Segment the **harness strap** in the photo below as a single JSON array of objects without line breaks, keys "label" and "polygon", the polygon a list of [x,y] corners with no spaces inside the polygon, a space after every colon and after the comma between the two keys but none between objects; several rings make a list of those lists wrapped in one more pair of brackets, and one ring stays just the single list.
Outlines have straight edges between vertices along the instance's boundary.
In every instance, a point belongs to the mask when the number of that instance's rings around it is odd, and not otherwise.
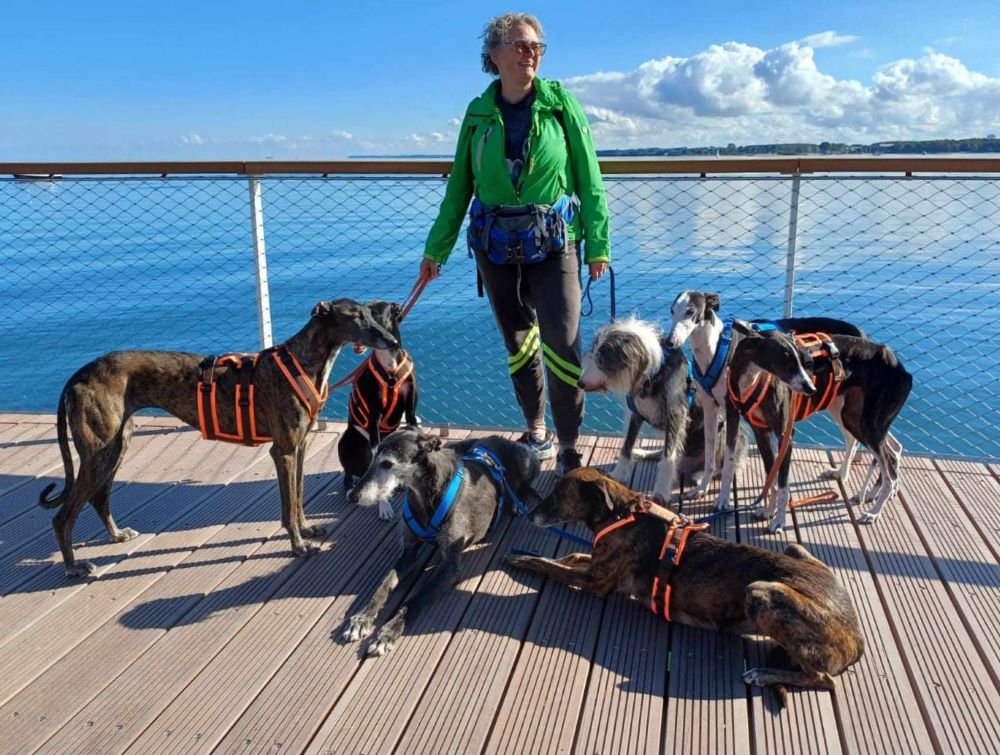
[{"label": "harness strap", "polygon": [[[689,409],[692,405],[695,397],[695,389],[693,380],[692,365],[692,360],[685,357],[685,362],[687,369],[687,380],[686,395]],[[672,354],[680,349],[670,347],[664,347],[661,362],[654,375],[658,374],[663,368]],[[637,408],[634,395],[628,392],[625,397],[626,405],[630,411],[637,414],[641,414]],[[651,379],[649,377],[646,382],[647,386]]]},{"label": "harness strap", "polygon": [[608,534],[622,527],[629,525],[635,521],[635,514],[629,514],[628,516],[617,520],[606,526],[594,534],[593,543],[593,547],[595,548],[600,540]]},{"label": "harness strap", "polygon": [[762,370],[757,375],[745,392],[739,394],[734,374],[730,372],[727,379],[727,393],[731,401],[735,404],[742,415],[753,425],[760,428],[766,428],[767,424],[763,416],[758,412],[759,408],[768,394],[772,386],[772,375]]},{"label": "harness strap", "polygon": [[[296,395],[306,408],[312,420],[317,415],[326,399],[329,389],[326,384],[319,392],[308,377],[298,361],[284,344],[255,354],[232,354],[206,357],[200,364],[201,373],[196,391],[199,425],[203,439],[220,440],[254,446],[271,441],[271,436],[258,435],[256,428],[254,372],[261,358],[270,353]],[[219,428],[216,371],[221,366],[230,366],[236,369],[238,378],[233,397],[236,429],[234,433],[225,433]]]},{"label": "harness strap", "polygon": [[433,542],[440,527],[450,514],[452,508],[466,473],[465,467],[459,464],[453,477],[426,527],[421,526],[414,516],[409,500],[408,490],[404,495],[402,507],[403,518],[412,533],[418,538],[426,542]]},{"label": "harness strap", "polygon": [[527,506],[522,502],[513,489],[508,480],[506,470],[499,458],[490,450],[482,446],[476,446],[461,457],[463,461],[479,464],[483,467],[498,486],[499,490],[498,501],[493,520],[488,531],[492,531],[501,519],[507,501],[509,501],[512,508],[516,515],[525,517],[529,512]]},{"label": "harness strap", "polygon": [[[679,566],[689,538],[692,533],[702,531],[708,528],[709,523],[697,524],[672,525],[668,530],[661,548],[659,559],[659,571],[654,579],[651,597],[651,609],[654,614],[661,614],[666,621],[672,621],[670,610],[671,580],[675,569]],[[675,543],[674,534],[678,535]]]},{"label": "harness strap", "polygon": [[308,377],[296,358],[284,344],[274,348],[273,353],[277,365],[296,393],[300,400],[310,413],[310,417],[315,417],[322,408],[329,394],[329,385],[325,383],[320,391]]},{"label": "harness strap", "polygon": [[729,317],[725,320],[717,342],[714,356],[705,373],[702,373],[696,362],[694,366],[694,377],[706,393],[711,393],[730,357],[732,336],[733,318]]}]

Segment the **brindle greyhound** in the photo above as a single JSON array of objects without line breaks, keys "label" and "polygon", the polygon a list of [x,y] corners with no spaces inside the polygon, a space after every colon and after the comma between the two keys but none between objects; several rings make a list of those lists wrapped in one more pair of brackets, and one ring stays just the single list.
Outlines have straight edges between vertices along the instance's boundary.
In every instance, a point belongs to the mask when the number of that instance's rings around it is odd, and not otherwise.
[{"label": "brindle greyhound", "polygon": [[[638,513],[645,509],[643,497],[593,467],[570,472],[557,482],[553,492],[531,512],[532,522],[540,527],[582,521],[596,534],[592,553],[573,553],[557,560],[529,555],[508,555],[508,564],[529,570],[603,597],[614,591],[631,594],[664,618],[697,627],[770,636],[784,650],[797,669],[766,667],[750,669],[742,677],[747,684],[775,687],[779,703],[784,705],[784,685],[829,689],[836,687],[833,677],[860,659],[864,647],[858,617],[846,590],[829,568],[796,543],[780,554],[756,547],[727,542],[662,509],[659,516]],[[663,572],[665,544],[678,543],[675,557]],[[692,529],[674,541],[670,530]],[[782,653],[768,657],[768,666],[776,665]]]},{"label": "brindle greyhound", "polygon": [[[118,529],[110,511],[110,490],[132,434],[132,415],[141,408],[154,407],[165,410],[193,427],[199,428],[198,392],[204,356],[189,353],[156,351],[119,351],[103,355],[79,369],[68,381],[59,399],[57,433],[65,469],[65,485],[57,497],[47,498],[55,483],[42,490],[38,503],[45,508],[62,507],[52,520],[68,576],[88,576],[96,570],[92,563],[75,560],[72,543],[74,524],[85,502],[90,501],[102,519],[112,541],[125,542],[139,534],[130,528]],[[281,499],[282,523],[289,533],[294,555],[305,555],[314,549],[302,539],[324,534],[322,528],[307,526],[302,505],[304,460],[309,431],[316,418],[302,403],[275,359],[261,358],[254,369],[254,410],[258,434],[272,437],[270,452],[276,467]],[[318,393],[326,383],[335,360],[343,344],[353,341],[375,348],[395,348],[397,340],[374,320],[368,308],[348,298],[317,303],[306,326],[285,343]],[[236,427],[235,393],[241,377],[231,366],[220,366],[216,372],[219,427]],[[79,477],[75,477],[67,430],[71,433],[80,461]]]}]

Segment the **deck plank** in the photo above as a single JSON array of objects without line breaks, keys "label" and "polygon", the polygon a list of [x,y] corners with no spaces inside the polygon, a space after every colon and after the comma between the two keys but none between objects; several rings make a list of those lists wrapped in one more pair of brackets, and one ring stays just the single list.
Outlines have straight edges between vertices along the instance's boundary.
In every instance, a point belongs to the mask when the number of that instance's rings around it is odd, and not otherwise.
[{"label": "deck plank", "polygon": [[[668,723],[664,750],[677,753],[692,753],[715,752],[742,755],[752,750],[747,689],[741,678],[746,668],[743,639],[737,635],[706,630],[677,624],[673,628],[668,695]],[[683,514],[696,519],[711,516],[719,488],[718,482],[712,482],[706,497],[699,501],[685,501]],[[738,540],[736,516],[726,515],[710,518],[710,533],[733,543]]]},{"label": "deck plank", "polygon": [[[274,517],[272,495],[265,493],[248,499],[248,506],[242,510],[235,507],[223,509],[234,520],[218,528],[218,533],[78,646],[0,710],[0,718],[9,710],[44,710],[44,722],[32,718],[9,730],[7,739],[32,749],[54,734],[42,750],[61,753],[118,751],[146,725],[223,645],[291,574],[299,563],[291,557],[284,529]],[[327,437],[306,462],[307,478],[304,497],[317,522],[336,532],[354,509],[342,503],[329,511],[328,490],[336,481],[335,445]],[[69,684],[76,694],[69,696],[57,694]]]},{"label": "deck plank", "polygon": [[[170,417],[141,417],[112,499],[116,519],[147,534],[128,544],[101,543],[102,527],[88,507],[77,530],[79,556],[100,561],[102,577],[93,583],[66,583],[46,512],[36,505],[40,488],[63,477],[52,416],[0,414],[0,481],[20,478],[0,500],[0,610],[0,751],[60,753],[121,752],[395,752],[399,753],[668,751],[673,752],[992,752],[1000,738],[1000,558],[1000,465],[905,456],[901,500],[891,501],[875,526],[858,526],[842,504],[808,506],[793,512],[794,530],[781,539],[766,535],[756,520],[718,524],[718,533],[779,549],[793,535],[839,575],[856,603],[867,643],[866,656],[839,679],[836,693],[789,691],[789,709],[777,714],[759,690],[747,691],[739,677],[745,662],[758,663],[766,646],[711,632],[664,624],[623,595],[603,601],[507,568],[499,558],[511,546],[558,554],[577,549],[517,520],[473,563],[475,574],[387,657],[370,662],[333,637],[392,562],[391,528],[342,498],[335,452],[338,422],[314,441],[308,502],[311,519],[332,523],[323,551],[309,559],[291,559],[278,517],[273,467],[266,452],[203,442]],[[791,473],[796,495],[823,488],[815,477],[840,454],[799,449]],[[611,468],[620,436],[587,437],[593,463]],[[756,457],[740,480],[740,502],[764,478]],[[655,464],[638,465],[634,485],[648,488]],[[701,514],[711,500],[685,512]]]},{"label": "deck plank", "polygon": [[[204,505],[222,488],[222,484],[199,486],[177,484],[173,481],[164,480],[154,484],[153,490],[163,489],[137,510],[123,505],[127,518],[117,517],[122,526],[134,525],[140,534],[126,543],[110,543],[103,535],[75,547],[77,558],[94,562],[97,567],[98,580],[113,571],[111,579],[116,580],[134,566],[131,559],[140,558],[158,546],[153,545],[157,532],[172,528],[192,510]],[[0,605],[7,619],[0,633],[1,646],[40,621],[48,622],[46,614],[78,594],[87,593],[92,581],[66,578],[59,549],[44,543],[36,543],[31,547],[49,549],[47,557],[28,559],[22,555],[14,564],[23,580],[0,600]],[[233,449],[209,447],[202,457],[185,454],[190,463],[178,469],[165,461],[160,464],[169,471],[160,473],[178,479],[191,479],[191,475],[220,480],[224,484],[245,468],[246,460],[255,456],[235,453]],[[190,441],[180,438],[171,438],[170,443],[176,449],[178,443],[185,448]],[[168,445],[156,460],[172,453]],[[147,484],[138,488],[133,485],[132,491],[151,489]],[[114,502],[112,510],[118,514]]]},{"label": "deck plank", "polygon": [[[974,648],[943,582],[907,513],[908,506],[896,499],[888,502],[876,524],[858,527],[859,539],[873,569],[879,594],[899,638],[898,646],[909,668],[913,669],[913,683],[923,705],[929,728],[941,751],[960,753],[993,751],[1000,740],[1000,702],[997,698],[997,691]],[[915,483],[920,473],[913,460],[904,455],[901,470],[902,497],[908,501],[911,473]],[[835,463],[840,463],[840,451],[832,453]],[[866,463],[868,456],[859,454]]]},{"label": "deck plank", "polygon": [[[498,563],[485,577],[471,603],[457,635],[444,656],[396,748],[398,752],[436,754],[481,751],[486,742],[538,602],[542,579],[536,575],[513,571],[503,563]],[[516,549],[552,554],[556,552],[555,538],[519,519],[501,547],[501,554]],[[580,438],[578,446],[585,464],[590,460],[596,438]],[[551,492],[554,476],[549,474],[535,487],[542,496]],[[490,679],[482,679],[481,669],[491,668]]]},{"label": "deck plank", "polygon": [[[787,709],[778,712],[772,691],[755,687],[751,689],[751,710],[756,752],[835,753],[842,752],[832,694],[821,690],[788,689]],[[782,534],[772,535],[767,532],[767,523],[756,519],[744,512],[740,515],[739,530],[742,542],[782,553],[787,545],[796,541],[795,532],[790,532],[791,518],[787,520],[788,526]],[[765,476],[760,456],[754,451],[750,455],[738,479],[738,502],[741,507],[752,503],[763,487]],[[747,638],[748,668],[766,665],[765,660],[772,641]],[[793,456],[792,467],[794,470],[797,456]]]},{"label": "deck plank", "polygon": [[933,463],[957,498],[970,524],[990,549],[995,559],[1000,563],[1000,479],[986,464],[952,460],[935,460]]},{"label": "deck plank", "polygon": [[[909,458],[904,460],[905,492],[903,499],[910,513],[917,532],[941,576],[975,647],[985,663],[985,670],[990,671],[1000,668],[1000,569],[994,556],[957,503],[941,475],[929,459]],[[994,671],[992,675],[995,688],[1000,689],[1000,681]]]},{"label": "deck plank", "polygon": [[[484,753],[568,752],[572,747],[596,644],[603,601],[590,594],[575,590],[552,580],[542,580],[538,589],[538,603],[484,747]],[[588,464],[609,469],[618,448],[598,440]],[[580,546],[564,539],[554,549],[543,553],[557,557],[581,550]],[[534,576],[517,572],[515,578],[536,584]],[[575,524],[570,530],[579,535],[589,534],[581,526]]]},{"label": "deck plank", "polygon": [[[921,715],[920,704],[895,641],[890,623],[882,604],[844,500],[840,498],[834,502],[802,506],[792,511],[799,542],[834,571],[849,593],[857,611],[866,645],[861,660],[837,678],[838,687],[834,694],[847,751],[858,753],[923,753],[933,749],[933,741]],[[792,471],[793,496],[798,497],[831,491],[841,492],[835,483],[819,479],[821,472],[830,468],[828,452],[808,449],[797,449]],[[865,470],[854,470],[855,485],[858,473]]]}]

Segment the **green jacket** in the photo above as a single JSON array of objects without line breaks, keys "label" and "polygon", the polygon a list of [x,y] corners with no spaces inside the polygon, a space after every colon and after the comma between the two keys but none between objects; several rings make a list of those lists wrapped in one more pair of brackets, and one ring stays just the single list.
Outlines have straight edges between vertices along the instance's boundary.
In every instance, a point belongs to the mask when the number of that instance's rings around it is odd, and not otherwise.
[{"label": "green jacket", "polygon": [[[502,118],[495,100],[499,80],[493,81],[483,94],[470,103],[460,129],[455,158],[442,205],[425,244],[424,257],[443,264],[452,251],[474,192],[485,205],[552,204],[565,194],[576,194],[580,201],[580,211],[567,229],[568,239],[585,239],[585,262],[610,262],[609,216],[602,180],[588,122],[577,99],[557,82],[536,78],[535,83],[536,96],[532,108],[533,123],[528,139],[527,162],[516,187],[511,182],[505,158],[505,141]],[[565,132],[553,111],[562,111]]]}]

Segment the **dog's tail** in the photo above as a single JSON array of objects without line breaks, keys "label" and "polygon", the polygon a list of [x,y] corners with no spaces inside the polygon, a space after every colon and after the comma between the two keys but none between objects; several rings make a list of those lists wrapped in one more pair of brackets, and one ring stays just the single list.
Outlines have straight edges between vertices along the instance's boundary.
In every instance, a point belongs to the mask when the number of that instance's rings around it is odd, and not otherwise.
[{"label": "dog's tail", "polygon": [[[768,652],[767,657],[765,662],[768,667],[782,669],[789,669],[793,668],[794,664],[784,647],[774,644]],[[770,687],[774,695],[776,703],[779,709],[784,710],[787,706],[787,700],[788,694],[786,686],[782,684],[775,684]]]},{"label": "dog's tail", "polygon": [[63,490],[57,495],[52,498],[48,498],[49,493],[56,487],[56,482],[44,487],[39,496],[39,505],[48,509],[55,508],[62,505],[68,496],[73,486],[75,479],[73,460],[69,445],[66,403],[67,398],[64,390],[60,397],[57,415],[57,435],[65,471],[65,480]]}]

